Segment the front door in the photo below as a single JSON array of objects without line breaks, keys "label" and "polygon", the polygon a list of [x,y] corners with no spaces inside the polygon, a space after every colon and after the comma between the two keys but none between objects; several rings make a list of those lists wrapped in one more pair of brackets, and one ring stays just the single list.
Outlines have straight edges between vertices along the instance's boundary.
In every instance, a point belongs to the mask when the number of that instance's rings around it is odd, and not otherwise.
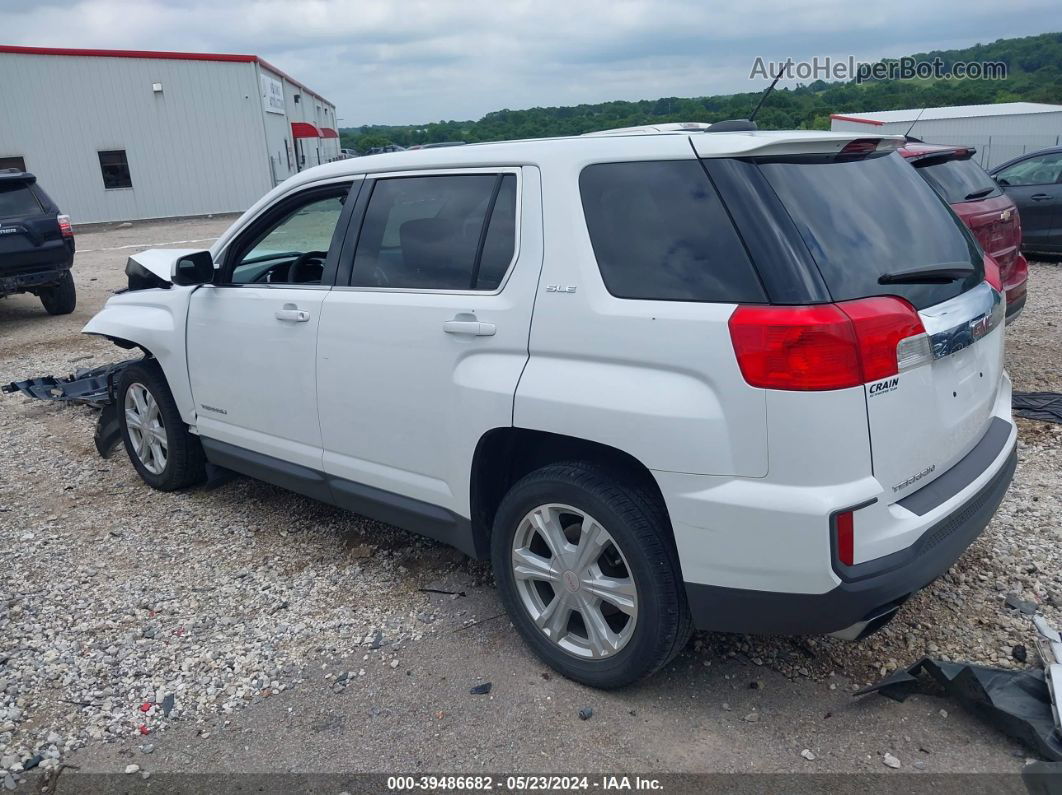
[{"label": "front door", "polygon": [[1062,244],[1062,178],[1062,151],[1030,157],[995,173],[994,177],[1018,207],[1022,226],[1023,247],[1034,250],[1047,251],[1061,250]]},{"label": "front door", "polygon": [[319,470],[321,463],[321,433],[316,410],[315,354],[321,308],[334,277],[333,239],[352,185],[347,182],[311,188],[282,199],[250,223],[223,252],[215,284],[197,289],[191,297],[187,330],[189,371],[199,433],[204,437]]},{"label": "front door", "polygon": [[531,312],[542,259],[540,193],[537,168],[472,169],[427,175],[379,176],[362,189],[369,195],[351,265],[324,302],[318,346],[318,403],[324,435],[324,469],[341,504],[345,491],[365,493],[360,485],[425,502],[468,518],[470,465],[477,442],[489,429],[511,426],[515,389],[527,359]]}]

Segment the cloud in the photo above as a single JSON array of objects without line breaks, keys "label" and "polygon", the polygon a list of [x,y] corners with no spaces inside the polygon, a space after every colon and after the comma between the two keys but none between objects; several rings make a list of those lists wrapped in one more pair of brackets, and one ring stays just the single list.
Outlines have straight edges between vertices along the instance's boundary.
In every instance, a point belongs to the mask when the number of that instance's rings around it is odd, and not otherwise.
[{"label": "cloud", "polygon": [[756,56],[771,60],[828,55],[872,59],[1062,29],[1062,7],[1054,0],[1019,0],[1004,4],[987,0],[945,0],[930,7],[920,0],[897,0],[883,4],[853,4],[844,0],[807,0],[799,5],[782,0],[711,3],[693,0],[350,0],[6,0],[0,7],[0,26],[9,44],[253,53],[266,58],[335,103],[344,124],[418,122],[441,119],[476,118],[494,109],[757,90],[760,84],[748,80]]}]

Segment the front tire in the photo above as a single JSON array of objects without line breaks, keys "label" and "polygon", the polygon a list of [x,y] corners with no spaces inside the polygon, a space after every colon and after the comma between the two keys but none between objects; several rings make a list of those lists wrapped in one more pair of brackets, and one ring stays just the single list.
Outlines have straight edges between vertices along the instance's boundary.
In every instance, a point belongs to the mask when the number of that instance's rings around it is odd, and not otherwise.
[{"label": "front tire", "polygon": [[133,466],[144,481],[154,489],[170,491],[194,485],[205,479],[205,459],[199,439],[191,434],[183,421],[160,367],[152,359],[125,367],[118,380],[117,397],[119,419],[122,439]]},{"label": "front tire", "polygon": [[50,315],[62,315],[72,313],[76,307],[76,293],[74,281],[69,270],[63,271],[57,286],[45,288],[40,291],[39,297],[44,308]]},{"label": "front tire", "polygon": [[618,479],[602,468],[583,461],[548,466],[530,473],[515,484],[503,500],[496,515],[492,539],[492,562],[502,600],[520,634],[542,660],[567,677],[598,689],[622,687],[654,673],[673,658],[688,642],[692,626],[675,548],[671,540],[666,512],[658,496],[640,485]]}]

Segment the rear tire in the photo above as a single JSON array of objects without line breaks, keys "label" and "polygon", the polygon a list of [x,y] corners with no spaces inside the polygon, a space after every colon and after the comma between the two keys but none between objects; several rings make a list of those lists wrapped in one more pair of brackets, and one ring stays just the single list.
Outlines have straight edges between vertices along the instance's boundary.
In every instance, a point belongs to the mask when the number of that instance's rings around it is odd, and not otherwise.
[{"label": "rear tire", "polygon": [[188,431],[188,427],[182,420],[174,399],[159,365],[153,359],[125,367],[118,380],[117,407],[122,439],[133,466],[144,481],[153,488],[164,491],[178,490],[201,482],[205,479],[205,458],[199,439]]},{"label": "rear tire", "polygon": [[63,271],[57,286],[42,289],[39,293],[39,297],[44,308],[50,315],[63,315],[72,313],[76,307],[76,292],[73,278],[69,270]]},{"label": "rear tire", "polygon": [[599,466],[579,461],[546,466],[527,475],[514,485],[503,500],[496,515],[492,538],[492,563],[503,603],[523,639],[542,660],[566,677],[590,686],[607,689],[621,687],[653,674],[683,649],[693,628],[667,515],[658,495],[640,485],[626,482]]}]

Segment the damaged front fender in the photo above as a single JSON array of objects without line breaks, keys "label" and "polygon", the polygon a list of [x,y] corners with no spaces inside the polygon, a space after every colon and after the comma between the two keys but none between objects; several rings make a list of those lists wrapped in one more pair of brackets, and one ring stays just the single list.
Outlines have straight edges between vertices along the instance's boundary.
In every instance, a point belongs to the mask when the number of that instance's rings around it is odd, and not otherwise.
[{"label": "damaged front fender", "polygon": [[183,421],[194,427],[196,421],[189,380],[184,342],[189,300],[194,288],[172,287],[168,289],[147,289],[125,292],[112,296],[101,311],[94,316],[82,329],[83,333],[106,337],[125,347],[138,346],[157,360],[166,378]]}]

